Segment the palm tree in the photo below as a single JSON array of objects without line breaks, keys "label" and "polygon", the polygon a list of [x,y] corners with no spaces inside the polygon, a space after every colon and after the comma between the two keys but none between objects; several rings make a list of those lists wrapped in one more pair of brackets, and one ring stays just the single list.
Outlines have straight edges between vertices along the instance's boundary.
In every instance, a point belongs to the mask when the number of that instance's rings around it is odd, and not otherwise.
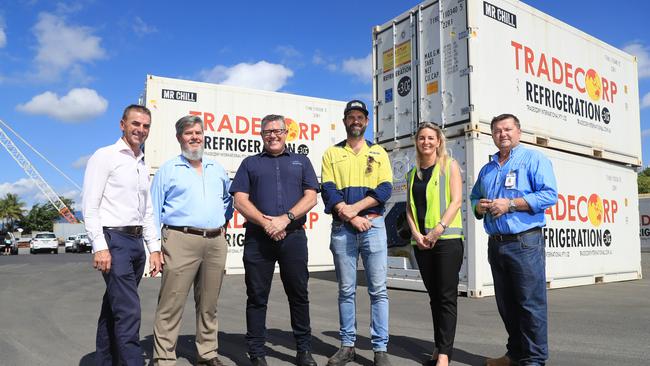
[{"label": "palm tree", "polygon": [[19,198],[17,194],[7,193],[5,197],[0,200],[0,219],[2,222],[2,226],[8,230],[14,230],[15,223],[23,218],[23,209],[24,203]]}]

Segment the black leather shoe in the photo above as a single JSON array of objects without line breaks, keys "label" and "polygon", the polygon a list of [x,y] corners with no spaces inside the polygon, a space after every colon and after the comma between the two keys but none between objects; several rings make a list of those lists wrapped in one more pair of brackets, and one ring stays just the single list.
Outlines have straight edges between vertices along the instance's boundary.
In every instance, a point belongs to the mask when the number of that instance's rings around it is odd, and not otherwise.
[{"label": "black leather shoe", "polygon": [[317,366],[317,364],[313,358],[311,352],[309,351],[298,351],[296,355],[296,365],[301,366]]},{"label": "black leather shoe", "polygon": [[355,360],[356,354],[354,347],[346,346],[342,346],[328,361],[327,366],[342,366],[350,362]]},{"label": "black leather shoe", "polygon": [[377,351],[378,352],[374,352],[374,360],[373,365],[376,366],[392,366],[388,358],[388,356],[387,352]]},{"label": "black leather shoe", "polygon": [[260,357],[251,357],[250,360],[252,365],[255,366],[268,366],[264,356]]}]

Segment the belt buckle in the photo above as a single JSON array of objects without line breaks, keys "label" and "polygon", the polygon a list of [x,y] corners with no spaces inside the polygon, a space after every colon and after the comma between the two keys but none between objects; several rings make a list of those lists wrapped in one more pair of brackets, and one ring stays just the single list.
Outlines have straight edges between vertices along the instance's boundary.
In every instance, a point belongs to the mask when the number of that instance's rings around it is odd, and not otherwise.
[{"label": "belt buckle", "polygon": [[503,235],[501,234],[495,234],[494,236],[495,240],[500,242],[504,241]]}]

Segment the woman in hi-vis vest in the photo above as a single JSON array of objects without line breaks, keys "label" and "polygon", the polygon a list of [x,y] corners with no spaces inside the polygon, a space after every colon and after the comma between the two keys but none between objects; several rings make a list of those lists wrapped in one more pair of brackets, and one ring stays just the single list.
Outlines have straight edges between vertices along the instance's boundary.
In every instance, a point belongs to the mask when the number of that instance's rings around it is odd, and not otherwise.
[{"label": "woman in hi-vis vest", "polygon": [[422,278],[430,299],[430,305],[433,322],[435,347],[428,365],[445,366],[449,364],[452,355],[457,319],[457,294],[459,275],[463,257],[463,233],[460,207],[462,203],[462,179],[458,163],[448,156],[444,135],[437,125],[425,122],[420,125],[415,136],[416,154],[416,165],[407,175],[408,190],[407,199],[407,221],[411,231],[413,248]]}]

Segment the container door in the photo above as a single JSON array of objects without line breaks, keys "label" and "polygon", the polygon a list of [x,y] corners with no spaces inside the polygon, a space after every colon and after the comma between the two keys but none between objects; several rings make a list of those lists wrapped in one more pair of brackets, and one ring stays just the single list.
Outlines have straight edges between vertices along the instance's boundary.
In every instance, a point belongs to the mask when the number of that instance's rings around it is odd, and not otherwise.
[{"label": "container door", "polygon": [[419,112],[421,121],[433,122],[442,126],[465,121],[469,119],[469,74],[470,70],[468,66],[468,34],[466,8],[466,2],[455,0],[442,0],[420,10],[419,24],[420,34],[418,55],[420,60],[418,64],[420,78],[418,82],[420,101]]},{"label": "container door", "polygon": [[375,85],[376,115],[375,120],[377,124],[376,137],[378,142],[397,140],[411,136],[417,115],[416,109],[417,95],[417,89],[415,88],[416,78],[414,66],[416,41],[414,35],[417,15],[412,14],[380,32],[375,35]]}]

